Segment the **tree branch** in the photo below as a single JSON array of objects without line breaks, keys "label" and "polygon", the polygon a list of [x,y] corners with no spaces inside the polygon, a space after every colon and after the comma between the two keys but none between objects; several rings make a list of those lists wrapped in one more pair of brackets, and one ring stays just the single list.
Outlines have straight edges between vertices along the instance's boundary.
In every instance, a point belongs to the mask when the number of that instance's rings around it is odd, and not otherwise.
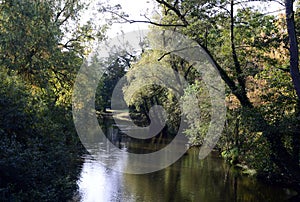
[{"label": "tree branch", "polygon": [[240,1],[233,4],[236,5],[246,3],[257,2],[261,2],[265,3],[274,2],[280,4],[282,6],[284,6],[284,3],[280,2],[280,0],[243,0],[245,1]]},{"label": "tree branch", "polygon": [[235,43],[234,26],[234,0],[231,0],[230,5],[230,23],[231,21],[230,28],[230,38],[231,46],[232,56],[234,63],[235,70],[237,74],[237,80],[240,87],[239,91],[240,101],[241,105],[246,106],[252,108],[252,105],[248,97],[247,96],[245,81],[245,80],[238,57],[236,51]]},{"label": "tree branch", "polygon": [[56,23],[58,23],[58,21],[60,17],[66,10],[68,4],[65,4],[63,8],[57,13],[54,21]]},{"label": "tree branch", "polygon": [[156,26],[165,27],[186,27],[186,25],[182,24],[165,24],[154,22],[148,19],[149,20],[132,20],[125,17],[117,13],[117,12],[106,10],[106,12],[110,13],[117,16],[121,19],[125,21],[123,22],[118,22],[121,23],[131,23],[129,24],[136,23],[144,23],[151,24]]},{"label": "tree branch", "polygon": [[185,16],[181,14],[180,10],[176,8],[176,7],[170,4],[163,0],[155,0],[159,3],[165,6],[169,9],[171,10],[178,16],[185,26],[188,26],[189,24],[185,18]]},{"label": "tree branch", "polygon": [[66,14],[65,13],[65,18],[63,20],[59,21],[59,19],[66,11],[67,13],[67,10],[71,8],[71,10],[73,5],[74,7],[74,5],[77,0],[69,0],[68,3],[67,1],[61,11],[58,12],[55,18],[55,23],[56,23],[60,26],[64,24],[72,15],[72,11]]},{"label": "tree branch", "polygon": [[164,57],[173,53],[179,52],[187,49],[190,49],[192,47],[186,47],[184,48],[178,49],[165,53],[159,58],[158,57],[158,61],[161,61]]}]

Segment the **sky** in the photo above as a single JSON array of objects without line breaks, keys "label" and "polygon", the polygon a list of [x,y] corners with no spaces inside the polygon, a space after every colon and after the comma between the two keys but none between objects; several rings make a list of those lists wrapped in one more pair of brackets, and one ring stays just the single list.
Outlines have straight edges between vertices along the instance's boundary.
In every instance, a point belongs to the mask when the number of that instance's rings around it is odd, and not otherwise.
[{"label": "sky", "polygon": [[[100,17],[95,17],[90,10],[91,10],[95,9],[98,6],[94,6],[99,2],[107,5],[107,4],[112,5],[120,4],[122,8],[122,10],[126,12],[126,14],[129,14],[130,18],[130,19],[139,20],[145,20],[145,18],[141,16],[145,14],[150,17],[153,16],[152,13],[154,10],[154,5],[153,0],[90,0],[92,3],[89,11],[85,12],[83,18],[83,22],[91,18],[93,18],[93,20],[97,20],[100,24],[105,24],[104,18],[102,13]],[[149,24],[143,23],[131,23],[133,24],[125,23],[114,23],[110,28],[107,33],[108,37],[113,37],[119,35],[117,34],[121,34],[121,30],[125,32],[133,31],[136,30],[147,29],[148,25]],[[110,14],[107,14],[107,18],[109,18]]]},{"label": "sky", "polygon": [[[152,13],[154,9],[154,5],[152,0],[110,0],[115,4],[120,4],[125,12],[129,14],[130,15],[130,19],[141,20],[145,20],[145,19],[142,15],[146,14],[147,16],[151,17]],[[122,30],[125,32],[136,30],[147,29],[148,25],[149,24],[143,23],[133,23],[131,24],[128,23],[124,24],[114,24],[109,32],[109,35],[114,35]]]},{"label": "sky", "polygon": [[[155,8],[155,0],[91,0],[95,5],[97,2],[108,3],[112,5],[120,4],[122,6],[122,10],[129,14],[130,18],[130,19],[139,20],[145,20],[145,19],[142,15],[146,14],[146,15],[150,17],[153,16]],[[110,28],[107,33],[108,37],[114,37],[122,33],[120,32],[122,31],[127,32],[137,30],[146,29],[149,25],[145,23],[133,23],[131,24],[127,23],[123,24],[115,23]],[[253,5],[257,7],[257,8],[266,9],[262,12],[271,12],[277,11],[284,8],[283,6],[277,3],[266,3],[258,2],[260,3],[255,2],[250,4]],[[103,20],[103,15],[101,19],[96,19],[101,23],[105,23]],[[87,13],[86,18],[91,14]],[[280,11],[284,13],[284,10]],[[277,14],[276,12],[273,14]]]}]

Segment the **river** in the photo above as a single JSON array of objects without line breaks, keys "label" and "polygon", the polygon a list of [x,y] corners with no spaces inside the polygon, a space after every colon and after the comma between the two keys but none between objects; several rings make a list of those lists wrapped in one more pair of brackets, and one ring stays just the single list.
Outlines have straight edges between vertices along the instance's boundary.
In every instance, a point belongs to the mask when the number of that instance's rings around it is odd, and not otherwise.
[{"label": "river", "polygon": [[[266,185],[252,177],[239,175],[241,174],[231,167],[219,156],[218,152],[214,151],[207,157],[203,160],[199,160],[198,156],[199,152],[199,148],[193,147],[174,164],[162,170],[151,173],[138,175],[121,173],[110,169],[106,167],[100,162],[91,156],[87,155],[83,156],[84,161],[78,182],[80,201],[85,202],[202,202],[209,202],[222,201],[235,202],[239,201],[246,202],[258,202],[262,201],[279,202],[286,201],[291,195],[290,191],[281,187]],[[134,148],[135,152],[139,148],[145,152],[145,148],[153,147],[155,143],[138,143],[126,138],[113,138],[117,140],[116,145],[126,154],[130,148]],[[107,130],[112,135],[117,135],[111,127]],[[99,152],[100,158],[107,154]]]}]

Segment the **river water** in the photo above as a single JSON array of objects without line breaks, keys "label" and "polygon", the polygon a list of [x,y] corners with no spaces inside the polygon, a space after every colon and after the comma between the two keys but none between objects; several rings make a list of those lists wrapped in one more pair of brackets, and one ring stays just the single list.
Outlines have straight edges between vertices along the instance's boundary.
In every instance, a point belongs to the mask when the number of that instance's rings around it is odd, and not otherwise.
[{"label": "river water", "polygon": [[[80,201],[87,202],[203,202],[209,202],[222,201],[235,202],[239,201],[246,202],[257,202],[262,201],[279,202],[286,201],[290,195],[289,190],[264,184],[251,177],[241,176],[220,157],[217,152],[212,152],[208,157],[203,160],[199,160],[198,156],[199,152],[199,148],[192,148],[174,164],[162,170],[151,173],[138,175],[121,173],[107,168],[100,162],[89,155],[83,156],[84,160],[79,180],[78,181]],[[124,151],[124,155],[131,147],[135,150],[155,147],[158,143],[149,142],[145,143],[137,143],[125,138],[111,138],[116,140],[115,144]],[[112,127],[107,130],[112,135],[121,135],[115,132]],[[106,153],[98,152],[100,159]]]}]

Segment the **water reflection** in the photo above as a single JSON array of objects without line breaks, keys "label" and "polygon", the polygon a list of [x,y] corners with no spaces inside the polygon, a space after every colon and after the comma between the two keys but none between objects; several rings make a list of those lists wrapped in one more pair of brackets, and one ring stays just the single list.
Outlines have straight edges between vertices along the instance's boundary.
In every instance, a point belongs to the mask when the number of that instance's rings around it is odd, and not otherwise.
[{"label": "water reflection", "polygon": [[120,190],[121,190],[120,186],[122,185],[121,174],[116,172],[112,172],[104,167],[96,161],[87,158],[83,166],[81,174],[81,178],[78,184],[80,188],[80,193],[83,201],[113,201],[113,196]]},{"label": "water reflection", "polygon": [[[199,152],[199,148],[191,148],[186,155],[169,167],[153,173],[138,175],[120,173],[105,167],[101,162],[105,162],[119,168],[127,168],[129,160],[126,158],[127,152],[142,153],[147,153],[158,150],[171,140],[159,139],[148,141],[137,141],[128,137],[110,124],[104,126],[104,130],[112,143],[120,149],[112,156],[106,152],[114,148],[100,150],[104,145],[95,145],[95,150],[98,151],[96,156],[92,157],[88,155],[84,156],[84,162],[78,183],[79,187],[79,193],[83,202],[158,202],[195,202],[203,201],[206,202],[223,201],[238,202],[236,201],[249,202],[267,201],[278,202],[287,201],[288,197],[287,191],[281,188],[272,186],[265,185],[252,178],[240,176],[221,159],[216,152],[212,152],[208,157],[203,160],[199,160],[198,156]],[[117,162],[115,158],[120,159]]]},{"label": "water reflection", "polygon": [[[191,148],[187,155],[183,156],[180,160],[168,168],[152,173],[141,175],[124,174],[106,168],[96,160],[89,157],[91,156],[85,156],[85,161],[83,165],[80,179],[78,183],[82,202],[115,202],[120,201],[131,202],[142,201],[149,202],[168,201],[172,202],[205,201],[254,201],[284,201],[288,199],[284,189],[275,187],[267,186],[247,177],[237,177],[227,164],[215,153],[210,154],[205,160],[198,160],[198,154],[199,150],[196,148]],[[125,161],[123,165],[127,165]]]}]

